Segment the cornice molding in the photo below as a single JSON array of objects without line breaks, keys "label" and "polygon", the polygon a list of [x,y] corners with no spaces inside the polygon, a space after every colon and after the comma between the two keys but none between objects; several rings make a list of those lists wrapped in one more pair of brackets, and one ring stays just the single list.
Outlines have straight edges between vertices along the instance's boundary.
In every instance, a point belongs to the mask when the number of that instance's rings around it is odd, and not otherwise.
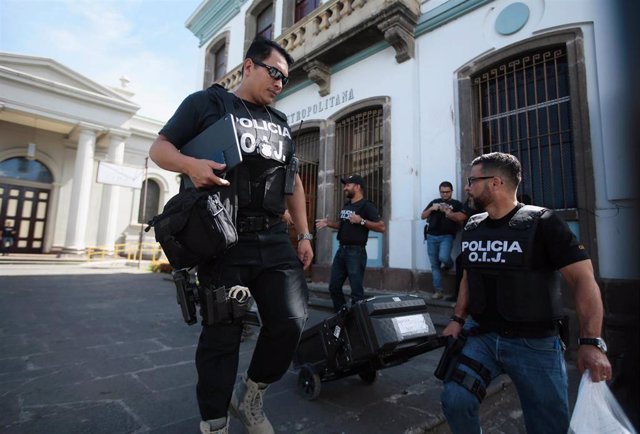
[{"label": "cornice molding", "polygon": [[112,138],[124,141],[130,137],[131,136],[131,132],[123,129],[117,128],[106,128],[105,133],[111,138]]},{"label": "cornice molding", "polygon": [[141,108],[135,103],[125,101],[118,97],[109,96],[71,86],[32,75],[19,71],[4,67],[0,65],[0,77],[10,81],[26,84],[30,86],[39,88],[46,91],[59,94],[111,108],[133,114]]},{"label": "cornice molding", "polygon": [[[53,59],[19,54],[0,52],[0,67],[5,68],[10,71],[15,71],[30,76],[38,77],[40,76],[21,70],[19,66],[29,66],[47,68],[56,72],[90,89],[89,92],[94,92],[98,94],[112,97],[116,99],[127,101],[131,99],[120,94],[118,89],[113,89],[98,83],[69,68]],[[80,89],[76,86],[72,85],[67,86]]]},{"label": "cornice molding", "polygon": [[470,12],[489,3],[493,2],[493,0],[450,0],[421,15],[414,33],[416,37],[433,30]]},{"label": "cornice molding", "polygon": [[239,13],[242,6],[247,0],[210,0],[185,23],[186,28],[190,30],[199,40],[199,47],[205,45],[207,41],[221,30],[233,17]]}]

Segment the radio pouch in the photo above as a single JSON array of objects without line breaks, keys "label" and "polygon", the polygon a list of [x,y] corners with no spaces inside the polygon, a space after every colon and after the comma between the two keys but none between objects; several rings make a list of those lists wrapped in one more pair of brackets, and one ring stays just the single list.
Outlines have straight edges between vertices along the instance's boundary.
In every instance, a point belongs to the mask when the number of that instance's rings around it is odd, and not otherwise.
[{"label": "radio pouch", "polygon": [[[229,289],[223,286],[216,288],[212,286],[199,287],[200,309],[203,325],[229,324],[243,322],[248,312],[251,303],[251,295],[247,287],[235,286]],[[248,323],[253,324],[255,321],[250,318]]]}]

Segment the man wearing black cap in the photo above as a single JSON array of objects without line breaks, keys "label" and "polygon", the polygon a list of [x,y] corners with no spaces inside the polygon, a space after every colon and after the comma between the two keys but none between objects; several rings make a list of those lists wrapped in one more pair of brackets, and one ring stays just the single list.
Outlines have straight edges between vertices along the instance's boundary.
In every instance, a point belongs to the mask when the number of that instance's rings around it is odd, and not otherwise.
[{"label": "man wearing black cap", "polygon": [[364,299],[363,281],[367,260],[366,246],[369,230],[385,233],[385,223],[381,220],[378,209],[373,203],[364,198],[365,181],[361,176],[355,174],[341,180],[345,196],[349,199],[343,206],[340,212],[339,222],[329,221],[327,218],[316,220],[316,228],[321,229],[327,226],[338,230],[337,238],[340,244],[333,261],[331,272],[331,279],[329,288],[335,312],[339,311],[346,303],[342,288],[345,281],[348,276],[351,289],[352,306],[358,301]]}]

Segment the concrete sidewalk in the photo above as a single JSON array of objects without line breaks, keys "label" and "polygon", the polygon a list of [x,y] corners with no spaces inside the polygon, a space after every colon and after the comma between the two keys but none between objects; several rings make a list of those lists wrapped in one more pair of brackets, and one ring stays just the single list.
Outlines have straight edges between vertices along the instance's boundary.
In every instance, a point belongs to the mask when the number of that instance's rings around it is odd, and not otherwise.
[{"label": "concrete sidewalk", "polygon": [[[200,327],[184,325],[175,298],[175,288],[166,275],[153,274],[122,264],[0,264],[0,432],[7,433],[196,433],[200,418],[195,397],[196,373],[193,360]],[[278,433],[401,433],[448,432],[439,404],[441,385],[432,375],[442,350],[436,350],[416,357],[401,365],[383,370],[374,384],[368,386],[356,376],[322,384],[320,397],[312,402],[302,399],[297,386],[298,372],[292,367],[280,382],[273,385],[265,399],[265,407]],[[491,387],[492,394],[483,405],[485,433],[524,433],[521,414],[508,378],[500,378]],[[246,370],[256,337],[255,333],[242,343],[239,372]],[[308,325],[316,324],[330,312],[312,306]],[[237,421],[232,421],[231,433],[243,432]]]}]

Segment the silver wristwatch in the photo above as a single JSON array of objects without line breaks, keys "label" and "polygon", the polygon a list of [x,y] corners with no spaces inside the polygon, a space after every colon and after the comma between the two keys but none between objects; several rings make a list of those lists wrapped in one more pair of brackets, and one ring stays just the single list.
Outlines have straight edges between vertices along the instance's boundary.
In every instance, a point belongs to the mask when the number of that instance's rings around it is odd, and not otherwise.
[{"label": "silver wristwatch", "polygon": [[309,233],[301,233],[297,235],[297,240],[300,241],[304,240],[308,240],[310,241],[314,239],[313,234]]}]

